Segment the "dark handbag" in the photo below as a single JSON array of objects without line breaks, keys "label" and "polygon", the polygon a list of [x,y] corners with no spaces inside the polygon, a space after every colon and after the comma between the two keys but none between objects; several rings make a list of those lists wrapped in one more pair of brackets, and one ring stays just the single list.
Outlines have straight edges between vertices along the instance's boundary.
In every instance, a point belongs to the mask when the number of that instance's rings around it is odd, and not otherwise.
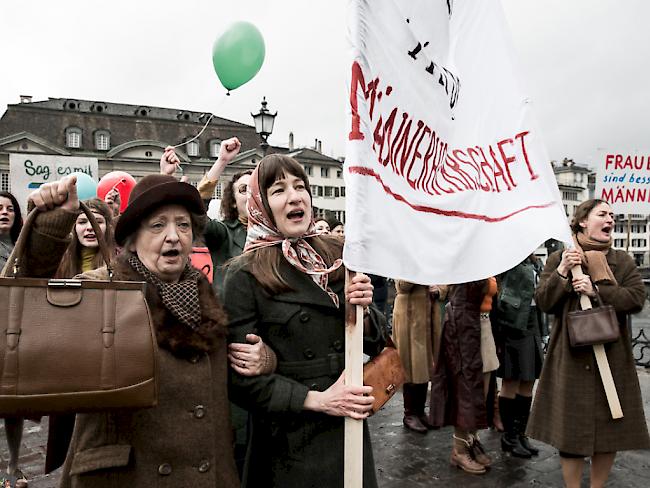
[{"label": "dark handbag", "polygon": [[373,387],[372,394],[375,400],[372,406],[372,414],[376,413],[396,392],[403,384],[405,380],[405,372],[397,350],[392,340],[389,335],[385,348],[379,354],[364,365],[363,376],[364,385]]},{"label": "dark handbag", "polygon": [[594,308],[585,310],[577,310],[569,312],[567,318],[567,328],[569,336],[570,345],[573,347],[589,346],[614,342],[620,338],[620,328],[614,307],[610,305],[603,305],[600,296],[596,290],[596,295],[598,306]]},{"label": "dark handbag", "polygon": [[[11,269],[16,273],[20,266],[29,233],[38,212],[35,208],[27,217],[25,225],[0,279],[0,402],[0,416],[24,416],[97,411],[117,408],[140,408],[156,406],[157,400],[157,345],[150,313],[145,299],[144,282],[122,282],[113,280],[110,265],[108,281],[62,279],[7,278],[6,273]],[[81,202],[82,207],[98,237],[101,233],[90,210]],[[107,247],[98,239],[105,261],[109,263]]]}]

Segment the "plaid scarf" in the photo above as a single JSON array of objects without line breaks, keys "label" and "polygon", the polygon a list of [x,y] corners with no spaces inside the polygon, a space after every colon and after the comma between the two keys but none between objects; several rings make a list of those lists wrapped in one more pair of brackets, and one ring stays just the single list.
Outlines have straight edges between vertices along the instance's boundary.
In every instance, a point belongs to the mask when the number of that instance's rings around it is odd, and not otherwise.
[{"label": "plaid scarf", "polygon": [[312,237],[320,235],[313,230],[314,224],[313,218],[306,234],[297,238],[287,238],[281,234],[269,216],[263,204],[259,187],[258,174],[259,165],[251,176],[248,191],[247,207],[249,212],[248,219],[247,239],[244,249],[244,253],[250,252],[260,248],[268,247],[274,245],[280,245],[284,256],[289,263],[302,272],[308,274],[316,284],[328,294],[337,308],[339,307],[339,297],[328,287],[328,274],[342,266],[342,259],[337,259],[329,269],[322,257],[306,240],[307,237]]},{"label": "plaid scarf", "polygon": [[198,283],[199,275],[199,271],[193,268],[187,263],[178,283],[168,283],[161,280],[146,267],[134,253],[129,257],[128,261],[132,268],[143,277],[146,282],[155,286],[159,293],[166,308],[182,323],[188,326],[194,331],[198,328],[201,318],[201,311],[199,303]]}]

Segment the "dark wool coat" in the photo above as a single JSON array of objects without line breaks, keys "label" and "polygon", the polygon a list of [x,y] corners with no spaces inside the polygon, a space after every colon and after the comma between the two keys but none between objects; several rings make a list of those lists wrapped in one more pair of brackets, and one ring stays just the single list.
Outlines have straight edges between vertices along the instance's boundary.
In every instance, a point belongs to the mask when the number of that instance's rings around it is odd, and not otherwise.
[{"label": "dark wool coat", "polygon": [[223,284],[226,272],[225,264],[232,258],[238,256],[242,253],[246,241],[247,231],[246,227],[237,219],[221,221],[215,220],[210,220],[206,226],[204,237],[207,246],[211,254],[214,270],[213,286],[218,293],[220,297],[223,297]]},{"label": "dark wool coat", "polygon": [[[309,390],[324,391],[338,379],[344,367],[345,336],[344,331],[344,295],[343,282],[330,284],[332,290],[338,294],[342,306],[337,308],[329,296],[309,277],[281,259],[280,273],[294,290],[271,296],[265,292],[251,273],[237,263],[228,270],[225,283],[225,304],[229,319],[229,341],[244,342],[247,333],[256,333],[276,352],[279,366],[274,374],[251,377],[241,376],[231,370],[230,398],[252,413],[253,424],[245,470],[243,486],[250,488],[267,487],[291,488],[324,487],[330,488],[343,487],[344,459],[343,446],[344,418],[303,410],[303,404]],[[365,338],[364,351],[371,356],[377,355],[385,341],[379,315],[373,311],[371,336]],[[364,488],[377,487],[374,463],[368,430],[364,422]]]},{"label": "dark wool coat", "polygon": [[464,430],[473,431],[487,427],[486,406],[484,398],[483,375],[483,366],[481,354],[480,306],[485,292],[485,280],[450,286],[448,294],[449,303],[446,308],[439,355],[431,381],[431,390],[429,415],[431,423],[436,426],[452,425]]},{"label": "dark wool coat", "polygon": [[[239,483],[233,457],[227,395],[227,368],[225,330],[213,336],[212,352],[189,354],[202,342],[167,311],[154,287],[147,286],[147,299],[159,343],[172,345],[177,355],[162,347],[159,351],[159,398],[157,407],[140,410],[117,410],[108,412],[77,415],[73,437],[63,470],[60,486],[64,488],[165,487],[238,487]],[[57,210],[39,216],[30,240],[23,276],[51,276],[67,244],[65,240],[77,216]],[[225,316],[207,280],[201,275],[199,283],[199,296],[202,310],[201,329],[216,330],[225,325]],[[115,280],[141,281],[140,276],[119,259],[115,266]],[[82,275],[88,279],[109,279],[105,268]]]},{"label": "dark wool coat", "polygon": [[570,280],[562,280],[556,271],[561,259],[560,252],[553,253],[546,263],[535,298],[538,306],[544,311],[555,315],[549,346],[533,405],[527,433],[531,437],[552,445],[562,451],[587,456],[594,454],[624,450],[650,448],[650,443],[626,319],[627,314],[639,312],[643,306],[645,298],[644,286],[634,262],[624,251],[610,250],[606,260],[619,284],[597,284],[603,301],[615,307],[621,329],[621,336],[617,342],[604,345],[624,415],[622,419],[612,420],[593,352],[592,347],[570,348],[566,322],[567,312],[579,309],[579,295],[572,290]]}]

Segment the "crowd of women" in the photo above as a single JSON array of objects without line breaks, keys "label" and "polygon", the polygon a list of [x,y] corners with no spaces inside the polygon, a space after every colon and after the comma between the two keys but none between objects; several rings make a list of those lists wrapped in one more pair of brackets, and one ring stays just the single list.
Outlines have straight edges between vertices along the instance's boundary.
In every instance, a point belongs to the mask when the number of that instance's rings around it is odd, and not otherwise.
[{"label": "crowd of women", "polygon": [[[28,199],[38,212],[18,276],[106,280],[108,263],[119,281],[144,281],[159,350],[159,399],[156,408],[50,416],[47,470],[63,465],[61,487],[164,486],[282,487],[343,486],[343,421],[345,417],[364,421],[363,487],[378,486],[366,420],[374,400],[371,387],[344,384],[345,303],[363,307],[364,354],[373,357],[380,353],[387,340],[386,320],[373,304],[372,278],[359,273],[346,283],[342,261],[343,223],[314,218],[309,180],[302,166],[291,157],[275,154],[264,157],[254,170],[237,173],[227,183],[221,203],[222,220],[208,220],[205,206],[225,168],[241,148],[236,137],[222,143],[218,159],[196,188],[173,177],[179,160],[171,147],[161,157],[161,174],[145,176],[135,185],[123,214],[117,215],[114,194],[107,204],[97,199],[86,201],[102,232],[98,236],[79,207],[74,176],[40,186]],[[564,481],[571,488],[579,486],[584,457],[591,457],[592,487],[604,486],[617,450],[650,448],[625,317],[640,310],[646,297],[639,273],[627,253],[611,249],[612,214],[607,202],[592,199],[578,208],[572,225],[576,246],[550,256],[544,268],[534,254],[499,276],[473,283],[420,285],[397,280],[392,333],[407,376],[403,389],[405,427],[421,434],[445,426],[453,426],[450,463],[470,474],[486,474],[493,460],[478,436],[481,429],[502,424],[501,450],[524,460],[539,453],[527,436],[554,445],[560,452]],[[612,421],[590,350],[569,347],[566,314],[576,307],[580,293],[594,298],[596,292],[617,310],[622,338],[606,346],[625,417]],[[5,265],[23,222],[18,203],[10,193],[0,193],[0,265]],[[19,418],[5,418],[10,474],[19,475],[18,457],[23,421]],[[211,280],[190,264],[193,245],[208,247],[215,267]],[[542,349],[543,312],[556,316],[545,361]],[[582,264],[586,277],[572,277],[571,270]],[[541,377],[533,403],[534,383]]]}]

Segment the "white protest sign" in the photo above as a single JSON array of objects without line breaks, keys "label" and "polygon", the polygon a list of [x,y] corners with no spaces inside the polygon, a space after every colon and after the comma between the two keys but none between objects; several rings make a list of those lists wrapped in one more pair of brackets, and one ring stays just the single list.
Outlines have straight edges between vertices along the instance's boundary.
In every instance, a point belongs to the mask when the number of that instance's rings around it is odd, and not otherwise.
[{"label": "white protest sign", "polygon": [[85,173],[96,181],[99,181],[98,158],[85,157],[11,153],[9,158],[10,168],[10,176],[11,190],[25,212],[26,208],[28,195],[43,184],[58,180],[65,176],[75,172]]},{"label": "white protest sign", "polygon": [[519,83],[506,23],[499,0],[468,0],[461,2],[438,0],[351,0],[349,30],[351,39],[349,133],[344,174],[347,189],[344,261],[350,269],[426,284],[460,283],[485,278],[514,267],[550,237],[569,242],[570,233],[554,174],[538,129],[533,120],[529,100]]},{"label": "white protest sign", "polygon": [[609,202],[612,208],[616,213],[629,214],[650,214],[650,152],[639,152],[613,151],[601,150],[596,163],[596,180],[595,197]]}]

